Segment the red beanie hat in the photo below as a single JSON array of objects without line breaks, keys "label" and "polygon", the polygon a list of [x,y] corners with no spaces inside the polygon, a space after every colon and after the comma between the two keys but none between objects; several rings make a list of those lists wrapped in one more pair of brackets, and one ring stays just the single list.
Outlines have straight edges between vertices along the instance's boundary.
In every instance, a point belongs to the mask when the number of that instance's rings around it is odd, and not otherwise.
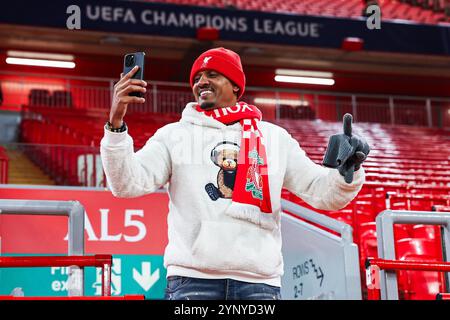
[{"label": "red beanie hat", "polygon": [[207,69],[216,71],[220,73],[230,80],[240,88],[238,99],[240,99],[244,92],[246,80],[239,55],[233,51],[221,47],[217,48],[211,49],[201,54],[195,61],[192,67],[190,75],[190,85],[193,87],[195,75],[199,72]]}]

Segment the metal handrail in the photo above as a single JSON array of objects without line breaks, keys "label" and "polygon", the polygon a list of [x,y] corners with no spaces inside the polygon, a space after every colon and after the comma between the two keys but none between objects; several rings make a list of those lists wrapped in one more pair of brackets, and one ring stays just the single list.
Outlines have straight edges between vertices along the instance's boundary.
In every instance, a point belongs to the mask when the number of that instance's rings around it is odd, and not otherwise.
[{"label": "metal handrail", "polygon": [[[20,200],[0,199],[0,214],[19,215],[40,215],[63,216],[68,216],[68,256],[84,256],[84,232],[85,210],[79,201],[65,201],[43,200]],[[78,284],[80,288],[74,288],[74,292],[80,292],[82,296],[84,293],[84,271],[81,267],[80,274],[81,280]],[[73,294],[69,289],[69,295]]]},{"label": "metal handrail", "polygon": [[340,234],[342,239],[347,243],[353,243],[353,230],[351,226],[335,219],[333,219],[325,215],[319,214],[318,213],[301,206],[293,202],[281,198],[281,204],[283,211],[286,211],[306,220],[336,232]]},{"label": "metal handrail", "polygon": [[[366,93],[339,92],[329,91],[320,91],[304,89],[297,89],[289,88],[275,89],[272,87],[248,86],[245,91],[264,91],[300,93],[329,95],[336,96],[351,96],[373,98],[389,98],[389,97],[408,100],[423,100],[430,99],[440,101],[445,101],[450,102],[450,98],[434,96],[423,97],[423,96],[393,95],[389,95]],[[21,72],[4,71],[0,71],[0,75],[10,75],[28,77],[32,77],[61,79],[61,75],[59,75],[48,73],[41,73],[37,74]],[[118,81],[118,78],[101,77],[75,76],[65,75],[63,79],[66,80],[75,80],[92,81],[109,83]],[[187,82],[171,82],[165,81],[145,80],[149,85],[164,86],[186,87],[187,89],[191,88]]]},{"label": "metal handrail", "polygon": [[[23,267],[51,267],[55,266],[64,267],[71,267],[75,266],[80,267],[98,267],[102,268],[102,278],[101,282],[102,290],[102,296],[111,296],[111,267],[113,262],[112,255],[95,255],[93,256],[26,256],[4,257],[0,257],[0,268]],[[78,279],[82,283],[83,283],[82,279]]]},{"label": "metal handrail", "polygon": [[450,262],[434,262],[414,260],[391,260],[371,258],[367,258],[365,263],[366,271],[366,279],[368,291],[368,300],[378,300],[380,297],[379,291],[380,277],[379,270],[387,270],[391,271],[396,270],[406,270],[427,271],[450,272]]},{"label": "metal handrail", "polygon": [[[378,252],[379,259],[394,260],[395,258],[394,224],[420,224],[441,225],[443,230],[442,235],[442,240],[444,260],[450,259],[450,212],[416,211],[411,211],[401,210],[397,211],[391,210],[386,210],[377,215],[376,221],[376,225]],[[398,293],[397,276],[395,272],[384,271],[380,270],[380,286],[382,299],[394,300],[398,300]]]},{"label": "metal handrail", "polygon": [[432,262],[416,260],[390,260],[382,259],[368,258],[366,261],[366,269],[372,266],[376,266],[380,269],[385,270],[408,270],[431,271],[450,272],[450,262]]}]

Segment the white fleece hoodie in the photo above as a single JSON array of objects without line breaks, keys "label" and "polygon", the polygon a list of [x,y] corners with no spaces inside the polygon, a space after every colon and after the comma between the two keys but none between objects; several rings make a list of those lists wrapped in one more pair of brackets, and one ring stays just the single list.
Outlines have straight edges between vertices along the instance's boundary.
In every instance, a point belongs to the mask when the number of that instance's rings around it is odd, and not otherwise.
[{"label": "white fleece hoodie", "polygon": [[268,230],[248,221],[237,219],[225,214],[232,199],[220,197],[214,201],[204,188],[209,184],[219,187],[218,175],[220,169],[213,161],[215,157],[214,148],[223,141],[230,143],[230,150],[234,150],[231,143],[241,144],[241,126],[239,122],[228,126],[194,110],[195,103],[190,103],[185,107],[180,121],[163,126],[150,138],[142,149],[134,153],[132,137],[126,132],[114,134],[106,129],[101,144],[101,156],[109,187],[115,197],[135,197],[151,193],[167,183],[169,196],[168,231],[169,242],[165,250],[164,265],[167,269],[167,276],[175,275],[214,279],[221,278],[231,278],[236,280],[280,286],[283,273],[283,260],[281,250],[280,209],[281,189],[286,188],[314,207],[327,210],[337,210],[348,204],[359,192],[364,181],[364,168],[357,171],[351,184],[347,184],[337,170],[323,167],[309,159],[297,141],[284,129],[276,125],[261,121],[259,126],[265,140],[268,163],[269,183],[272,208],[278,228]]}]

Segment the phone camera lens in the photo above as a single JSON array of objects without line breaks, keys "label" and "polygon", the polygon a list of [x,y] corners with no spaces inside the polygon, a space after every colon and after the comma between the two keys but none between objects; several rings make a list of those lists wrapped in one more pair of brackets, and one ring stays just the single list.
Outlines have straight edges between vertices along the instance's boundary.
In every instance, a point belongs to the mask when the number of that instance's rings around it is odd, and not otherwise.
[{"label": "phone camera lens", "polygon": [[134,55],[128,55],[126,58],[126,62],[125,62],[127,67],[129,67],[133,66],[134,62]]}]

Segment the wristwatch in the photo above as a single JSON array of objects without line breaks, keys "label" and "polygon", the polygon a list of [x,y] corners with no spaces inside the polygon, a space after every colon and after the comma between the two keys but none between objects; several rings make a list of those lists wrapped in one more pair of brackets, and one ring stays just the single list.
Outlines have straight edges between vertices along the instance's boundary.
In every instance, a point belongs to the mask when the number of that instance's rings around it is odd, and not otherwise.
[{"label": "wristwatch", "polygon": [[123,120],[122,125],[122,126],[118,128],[113,128],[110,122],[108,121],[107,120],[105,127],[108,130],[115,133],[119,133],[123,132],[127,130],[127,126],[125,122]]}]

